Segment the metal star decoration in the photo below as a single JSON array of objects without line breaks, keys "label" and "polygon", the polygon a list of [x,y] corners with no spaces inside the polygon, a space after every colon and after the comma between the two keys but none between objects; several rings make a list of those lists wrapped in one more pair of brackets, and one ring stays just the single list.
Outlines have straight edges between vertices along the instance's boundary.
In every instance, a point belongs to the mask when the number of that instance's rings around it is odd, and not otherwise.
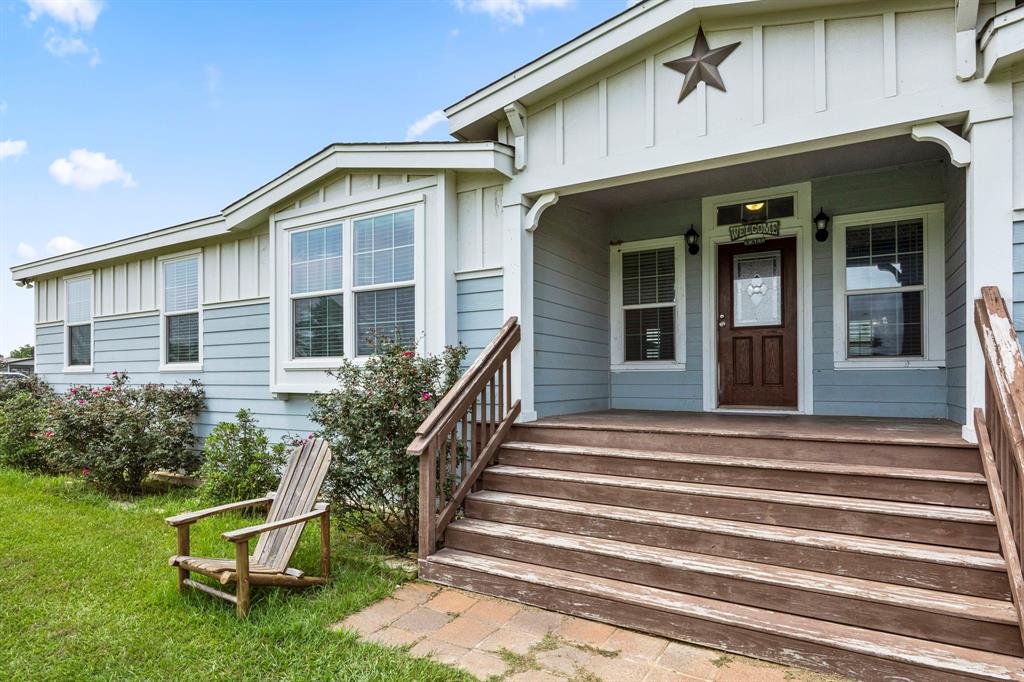
[{"label": "metal star decoration", "polygon": [[742,43],[739,42],[713,49],[709,48],[703,29],[699,27],[691,55],[664,63],[663,65],[686,75],[677,103],[687,97],[697,86],[700,81],[725,92],[726,88],[717,67]]}]

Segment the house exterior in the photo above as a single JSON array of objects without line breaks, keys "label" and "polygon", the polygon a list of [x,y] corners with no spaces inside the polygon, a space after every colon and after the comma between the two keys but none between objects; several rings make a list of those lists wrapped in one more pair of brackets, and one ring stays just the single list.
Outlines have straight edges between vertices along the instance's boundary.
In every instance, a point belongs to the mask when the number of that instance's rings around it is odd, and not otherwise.
[{"label": "house exterior", "polygon": [[[201,378],[210,396],[201,431],[246,405],[274,432],[305,431],[308,393],[329,386],[324,370],[363,353],[368,329],[397,327],[427,353],[459,340],[478,350],[508,316],[519,315],[525,332],[514,392],[523,398],[523,419],[605,408],[694,410],[747,409],[822,414],[947,418],[965,424],[968,407],[979,404],[980,350],[966,327],[974,294],[984,282],[1024,302],[1017,252],[1024,247],[1024,122],[1024,85],[1020,85],[1021,11],[1013,2],[643,2],[447,108],[453,143],[332,144],[209,217],[12,268],[13,279],[31,285],[35,296],[39,373],[56,384],[100,381],[108,371],[125,370],[139,382]],[[666,65],[692,54],[698,26],[712,49],[735,45],[715,69],[719,82],[697,79],[681,99],[686,73]],[[730,303],[718,280],[729,264],[761,295],[733,300],[738,326],[720,335],[716,311]],[[782,334],[742,334],[764,314]],[[822,241],[816,239],[813,221],[819,210],[831,220]],[[766,237],[757,230],[779,235],[771,249],[745,247]],[[691,226],[699,236],[691,254],[684,236]],[[904,281],[898,271],[906,258],[915,274]],[[759,224],[751,234],[732,234],[749,222]],[[716,373],[733,383],[716,386]]]},{"label": "house exterior", "polygon": [[9,372],[15,372],[28,375],[34,373],[34,357],[17,358],[13,358],[0,359],[0,367]]},{"label": "house exterior", "polygon": [[[498,387],[498,405],[516,405],[518,423],[488,474],[443,542],[421,545],[421,573],[433,579],[738,651],[872,679],[1021,679],[1023,651],[986,489],[973,414],[986,406],[986,359],[973,320],[982,287],[997,287],[1024,328],[1024,6],[1013,0],[645,0],[445,109],[453,142],[330,145],[209,217],[12,268],[13,279],[32,288],[36,302],[36,372],[59,387],[126,370],[135,381],[202,380],[208,393],[199,435],[245,406],[275,435],[307,431],[308,395],[332,386],[325,370],[368,354],[368,332],[397,333],[428,354],[461,340],[477,355],[513,316],[518,341]],[[622,564],[630,537],[679,552],[696,547],[723,562],[751,560],[739,537],[772,571],[644,553],[659,574]],[[708,592],[665,607],[661,594],[629,592],[624,579],[691,594],[711,572],[772,590]],[[817,593],[812,601],[777,597],[791,588]],[[502,531],[501,522],[544,528],[532,533]],[[558,533],[600,534],[586,546]],[[668,565],[690,577],[669,586]],[[807,578],[797,570],[830,574],[825,583]],[[757,618],[778,611],[796,614],[768,622]]]}]

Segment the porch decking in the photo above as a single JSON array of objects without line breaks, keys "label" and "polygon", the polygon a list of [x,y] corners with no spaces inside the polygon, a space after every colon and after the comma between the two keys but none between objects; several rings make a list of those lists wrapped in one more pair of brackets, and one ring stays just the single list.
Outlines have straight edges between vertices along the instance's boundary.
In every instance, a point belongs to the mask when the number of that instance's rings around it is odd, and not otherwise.
[{"label": "porch decking", "polygon": [[515,426],[465,505],[465,516],[448,526],[441,549],[420,563],[422,578],[567,613],[770,660],[840,673],[857,679],[1024,680],[1024,650],[976,446],[961,439],[959,425],[947,421],[774,415],[637,412],[615,410],[554,417]]}]

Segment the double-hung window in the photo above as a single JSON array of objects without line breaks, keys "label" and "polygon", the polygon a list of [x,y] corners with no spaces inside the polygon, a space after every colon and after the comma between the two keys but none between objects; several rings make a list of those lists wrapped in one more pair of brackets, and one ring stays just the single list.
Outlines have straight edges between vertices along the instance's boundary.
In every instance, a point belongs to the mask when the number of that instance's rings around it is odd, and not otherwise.
[{"label": "double-hung window", "polygon": [[200,362],[200,348],[201,344],[199,262],[198,255],[161,261],[162,289],[162,309],[163,365],[176,369],[181,369],[188,366],[197,366]]},{"label": "double-hung window", "polygon": [[92,361],[92,321],[93,313],[92,302],[93,280],[91,275],[66,280],[65,287],[66,309],[65,313],[66,321],[66,344],[65,361],[67,368],[80,371],[87,371],[91,369]]},{"label": "double-hung window", "polygon": [[414,211],[407,210],[353,221],[354,263],[354,284],[356,315],[356,347],[358,355],[370,355],[377,337],[386,337],[410,347],[415,346],[414,246]]},{"label": "double-hung window", "polygon": [[839,367],[932,366],[944,358],[943,241],[942,214],[940,206],[838,217],[835,252],[836,360]]},{"label": "double-hung window", "polygon": [[372,355],[376,340],[385,336],[412,348],[416,343],[414,244],[416,210],[409,209],[342,221],[325,226],[295,228],[288,235],[289,288],[291,303],[291,359],[303,367],[309,364],[300,361]]},{"label": "double-hung window", "polygon": [[293,358],[340,357],[344,355],[343,236],[341,224],[292,232],[290,239],[290,283],[293,329]]},{"label": "double-hung window", "polygon": [[683,368],[683,264],[684,242],[683,238],[668,238],[621,244],[612,247],[610,268],[612,276],[612,367],[618,369],[634,369]]}]

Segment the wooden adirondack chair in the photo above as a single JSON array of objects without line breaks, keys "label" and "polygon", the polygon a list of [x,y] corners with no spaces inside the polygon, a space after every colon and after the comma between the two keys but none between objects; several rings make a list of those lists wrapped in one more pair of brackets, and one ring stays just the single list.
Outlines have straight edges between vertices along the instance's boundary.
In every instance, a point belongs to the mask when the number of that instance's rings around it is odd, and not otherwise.
[{"label": "wooden adirondack chair", "polygon": [[[291,587],[303,587],[325,584],[330,571],[329,505],[315,502],[330,465],[331,451],[327,442],[321,439],[310,439],[290,450],[286,469],[276,493],[269,493],[265,497],[227,504],[199,511],[184,513],[167,518],[166,522],[177,529],[177,555],[170,557],[169,564],[178,568],[178,587],[181,592],[188,586],[236,604],[238,617],[245,618],[250,610],[250,585],[269,585]],[[190,526],[198,520],[227,511],[269,505],[269,512],[265,523],[223,533],[224,539],[235,544],[235,559],[221,559],[190,556]],[[320,520],[321,563],[319,576],[307,576],[301,570],[287,567],[306,522],[316,518]],[[231,594],[191,579],[190,571],[218,579],[222,585],[236,583],[235,593]],[[251,558],[248,547],[248,540],[258,534],[259,538]]]}]

